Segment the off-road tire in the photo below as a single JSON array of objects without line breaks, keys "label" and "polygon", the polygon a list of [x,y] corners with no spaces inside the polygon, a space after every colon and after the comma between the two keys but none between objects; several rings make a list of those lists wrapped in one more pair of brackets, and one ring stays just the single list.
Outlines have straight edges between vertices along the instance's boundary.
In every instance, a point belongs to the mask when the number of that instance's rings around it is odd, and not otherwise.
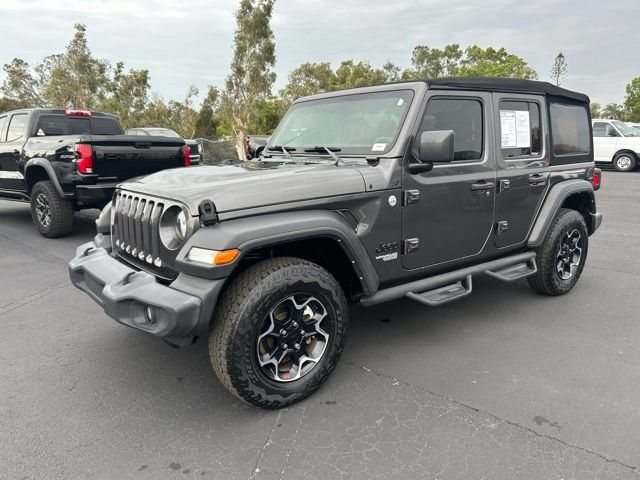
[{"label": "off-road tire", "polygon": [[[35,184],[31,193],[31,211],[32,219],[39,233],[45,237],[50,238],[55,238],[65,236],[71,233],[73,229],[74,211],[71,201],[61,198],[50,181],[40,181]],[[45,224],[41,221],[37,213],[39,195],[43,196],[48,203],[49,211],[49,223]]]},{"label": "off-road tire", "polygon": [[[557,296],[567,293],[577,283],[585,264],[588,251],[588,233],[586,224],[583,216],[575,210],[562,208],[558,212],[548,229],[542,245],[536,251],[537,272],[527,278],[529,285],[539,293],[552,296]],[[583,246],[580,260],[574,274],[568,279],[561,279],[556,270],[557,256],[563,236],[574,229],[577,229],[583,240]]]},{"label": "off-road tire", "polygon": [[[223,293],[216,308],[209,337],[209,354],[214,371],[224,386],[237,397],[254,406],[271,409],[284,407],[301,400],[315,392],[326,380],[334,369],[344,348],[348,324],[348,304],[344,293],[338,282],[328,271],[316,264],[302,259],[290,257],[280,257],[261,261],[250,267],[233,280]],[[260,325],[263,319],[280,300],[295,293],[311,294],[323,302],[328,314],[333,316],[333,327],[325,351],[314,368],[301,378],[285,383],[275,381],[267,377],[260,367],[257,359],[256,348]]]},{"label": "off-road tire", "polygon": [[[622,172],[628,172],[632,171],[636,168],[637,164],[637,158],[631,153],[620,153],[615,156],[613,160],[613,165],[616,170]],[[619,166],[619,162],[623,162],[624,160],[623,166]]]}]

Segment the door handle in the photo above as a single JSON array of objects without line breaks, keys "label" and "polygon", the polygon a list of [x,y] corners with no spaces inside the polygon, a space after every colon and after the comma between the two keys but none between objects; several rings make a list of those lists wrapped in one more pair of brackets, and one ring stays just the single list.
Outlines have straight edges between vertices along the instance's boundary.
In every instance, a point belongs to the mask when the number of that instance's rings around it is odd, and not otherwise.
[{"label": "door handle", "polygon": [[530,185],[534,186],[546,183],[547,179],[547,175],[539,174],[530,174],[528,180]]},{"label": "door handle", "polygon": [[481,181],[480,182],[472,184],[471,183],[470,190],[475,191],[481,191],[493,189],[495,187],[495,183],[491,182]]}]

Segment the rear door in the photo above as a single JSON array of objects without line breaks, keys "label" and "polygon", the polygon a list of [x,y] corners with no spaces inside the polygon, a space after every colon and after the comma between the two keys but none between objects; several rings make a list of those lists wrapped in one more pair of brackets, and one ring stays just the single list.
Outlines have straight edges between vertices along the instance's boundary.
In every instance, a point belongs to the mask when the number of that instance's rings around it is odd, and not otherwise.
[{"label": "rear door", "polygon": [[404,198],[402,213],[403,247],[402,265],[406,270],[436,265],[460,259],[472,258],[482,252],[491,235],[494,210],[495,178],[491,109],[491,96],[486,92],[434,92],[428,99],[414,138],[420,138],[422,132],[432,130],[453,130],[455,137],[454,162],[435,164],[432,171],[414,174],[410,172],[405,164],[402,181]]},{"label": "rear door", "polygon": [[607,122],[595,121],[593,125],[594,160],[598,162],[612,162],[613,157],[617,150],[618,140],[620,135],[612,124]]},{"label": "rear door", "polygon": [[497,174],[495,245],[500,248],[515,245],[524,242],[549,185],[550,165],[550,156],[544,139],[548,137],[547,128],[544,119],[548,118],[544,96],[495,93],[493,95],[496,146]]},{"label": "rear door", "polygon": [[[23,176],[18,169],[18,165],[22,148],[27,136],[26,132],[28,113],[15,113],[4,117],[6,125],[1,129],[2,135],[0,138],[0,189],[17,190],[24,190],[24,181]],[[0,123],[3,123],[1,119]]]}]

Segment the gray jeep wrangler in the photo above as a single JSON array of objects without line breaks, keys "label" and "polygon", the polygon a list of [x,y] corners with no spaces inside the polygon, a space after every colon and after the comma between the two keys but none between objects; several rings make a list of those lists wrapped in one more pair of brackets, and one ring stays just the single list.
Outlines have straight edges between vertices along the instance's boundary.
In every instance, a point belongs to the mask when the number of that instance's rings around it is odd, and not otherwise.
[{"label": "gray jeep wrangler", "polygon": [[303,98],[292,104],[258,160],[164,171],[121,184],[97,221],[98,236],[80,247],[69,266],[71,280],[119,323],[151,333],[178,347],[207,337],[211,362],[222,383],[239,398],[258,407],[275,408],[289,405],[315,392],[333,371],[346,342],[350,302],[368,306],[405,297],[431,308],[471,294],[473,275],[484,274],[507,283],[524,277],[537,292],[548,295],[566,294],[578,281],[587,257],[589,238],[601,224],[593,193],[600,183],[600,171],[594,168],[589,97],[545,83],[521,80],[468,78],[417,81],[341,91]]}]

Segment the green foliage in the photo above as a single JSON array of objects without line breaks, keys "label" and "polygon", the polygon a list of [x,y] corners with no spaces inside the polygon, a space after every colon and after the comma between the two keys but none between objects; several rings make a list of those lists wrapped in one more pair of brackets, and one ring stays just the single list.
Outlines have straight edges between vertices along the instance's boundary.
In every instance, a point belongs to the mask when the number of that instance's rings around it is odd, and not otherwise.
[{"label": "green foliage", "polygon": [[405,80],[454,76],[472,76],[537,79],[537,73],[529,67],[526,61],[502,48],[497,50],[491,47],[484,49],[476,45],[470,46],[463,52],[458,44],[450,44],[441,49],[420,45],[414,48],[412,58],[412,68],[405,70],[401,76]]},{"label": "green foliage", "polygon": [[609,119],[623,120],[624,116],[624,108],[621,104],[611,103],[606,105],[602,111],[602,117]]},{"label": "green foliage", "polygon": [[624,104],[628,121],[636,122],[640,122],[640,77],[635,77],[626,87],[626,96]]},{"label": "green foliage", "polygon": [[29,107],[29,104],[25,102],[12,99],[3,97],[0,97],[0,114],[8,111],[20,109]]},{"label": "green foliage", "polygon": [[555,58],[554,63],[550,71],[552,79],[556,82],[554,83],[559,86],[566,77],[567,71],[567,66],[566,59],[562,52],[559,52]]},{"label": "green foliage", "polygon": [[287,105],[301,97],[331,91],[386,83],[399,80],[400,76],[400,69],[389,61],[380,69],[376,69],[366,62],[355,62],[351,60],[346,60],[341,62],[340,66],[334,71],[328,62],[302,64],[289,74],[287,85],[280,93]]},{"label": "green foliage", "polygon": [[244,149],[243,140],[247,133],[250,125],[259,113],[258,107],[260,103],[269,97],[276,76],[273,70],[275,63],[275,40],[270,24],[275,0],[241,0],[236,15],[237,26],[234,37],[234,51],[230,73],[226,80],[225,97],[220,106],[237,140],[237,148],[239,159],[244,157]]},{"label": "green foliage", "polygon": [[601,118],[602,114],[602,109],[600,104],[596,102],[591,102],[590,105],[591,118]]},{"label": "green foliage", "polygon": [[220,93],[218,89],[210,86],[207,95],[203,101],[200,109],[196,115],[193,138],[215,139],[217,135],[217,131],[220,121],[214,112],[218,109],[219,105]]}]

